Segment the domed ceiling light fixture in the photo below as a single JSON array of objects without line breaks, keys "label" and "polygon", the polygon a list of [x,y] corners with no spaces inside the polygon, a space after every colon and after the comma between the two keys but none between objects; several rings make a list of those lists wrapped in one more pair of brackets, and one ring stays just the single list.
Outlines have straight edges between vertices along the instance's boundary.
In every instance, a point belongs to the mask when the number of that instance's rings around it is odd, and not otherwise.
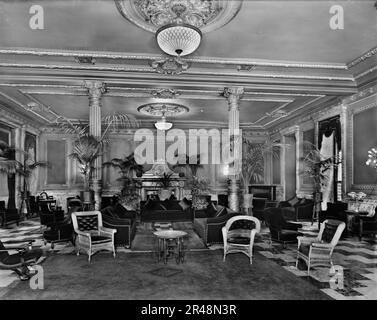
[{"label": "domed ceiling light fixture", "polygon": [[170,122],[168,122],[166,121],[165,112],[163,112],[162,118],[154,124],[157,129],[159,130],[166,131],[172,128],[173,124]]},{"label": "domed ceiling light fixture", "polygon": [[156,39],[158,44],[162,51],[163,51],[169,55],[179,57],[188,55],[194,52],[199,46],[201,42],[202,36],[200,29],[188,24],[173,23],[162,26],[158,29],[156,33]]}]

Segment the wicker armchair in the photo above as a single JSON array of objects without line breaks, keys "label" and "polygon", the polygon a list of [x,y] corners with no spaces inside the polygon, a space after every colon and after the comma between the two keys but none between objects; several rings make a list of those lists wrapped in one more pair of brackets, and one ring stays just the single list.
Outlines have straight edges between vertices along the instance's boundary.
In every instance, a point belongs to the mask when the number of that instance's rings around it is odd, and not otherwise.
[{"label": "wicker armchair", "polygon": [[310,274],[310,266],[333,266],[332,258],[332,254],[334,249],[338,242],[345,227],[345,223],[341,221],[328,219],[324,221],[321,225],[319,233],[316,238],[301,237],[297,237],[298,241],[298,247],[296,265],[297,268],[299,259],[301,259],[306,263],[307,267],[308,275]]},{"label": "wicker armchair", "polygon": [[74,230],[77,234],[76,244],[77,250],[77,255],[79,255],[81,249],[88,254],[88,261],[90,262],[92,255],[97,252],[103,250],[107,250],[113,252],[114,259],[116,255],[114,241],[114,235],[117,231],[113,229],[103,227],[102,220],[102,215],[100,211],[88,211],[84,212],[76,212],[72,213],[72,219]]},{"label": "wicker armchair", "polygon": [[260,221],[256,218],[251,216],[243,215],[239,215],[233,217],[228,220],[226,224],[222,229],[223,240],[224,246],[224,255],[223,260],[225,261],[227,253],[235,253],[240,252],[246,254],[250,260],[250,264],[252,264],[252,253],[255,235],[255,234],[260,232]]}]

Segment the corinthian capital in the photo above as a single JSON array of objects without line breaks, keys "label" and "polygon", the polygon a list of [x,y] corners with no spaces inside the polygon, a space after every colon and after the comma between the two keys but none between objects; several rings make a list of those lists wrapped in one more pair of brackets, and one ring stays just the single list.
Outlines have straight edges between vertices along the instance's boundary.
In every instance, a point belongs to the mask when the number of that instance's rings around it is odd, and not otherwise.
[{"label": "corinthian capital", "polygon": [[230,104],[234,103],[238,103],[239,100],[242,96],[244,92],[244,88],[242,87],[225,87],[224,89],[223,96],[227,99]]},{"label": "corinthian capital", "polygon": [[91,97],[99,98],[102,94],[106,92],[106,88],[104,83],[100,81],[91,81],[85,80],[84,83],[84,87],[87,89],[90,96]]}]

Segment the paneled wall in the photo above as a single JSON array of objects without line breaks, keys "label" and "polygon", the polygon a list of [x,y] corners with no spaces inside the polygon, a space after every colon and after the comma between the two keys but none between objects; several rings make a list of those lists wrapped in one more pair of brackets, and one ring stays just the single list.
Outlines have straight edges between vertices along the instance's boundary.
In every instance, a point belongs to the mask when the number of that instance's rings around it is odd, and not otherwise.
[{"label": "paneled wall", "polygon": [[[344,195],[351,191],[363,191],[367,193],[369,197],[377,197],[377,171],[365,165],[368,150],[373,147],[377,147],[377,86],[373,86],[365,89],[354,95],[343,99],[338,104],[324,108],[321,110],[285,122],[277,126],[270,131],[271,137],[276,140],[279,139],[284,143],[284,136],[294,131],[296,132],[296,163],[298,164],[296,172],[296,182],[297,180],[296,193],[301,196],[311,197],[313,190],[313,185],[309,178],[302,175],[302,164],[300,160],[307,152],[304,141],[310,141],[316,146],[318,142],[318,123],[323,120],[339,115],[341,123],[342,149],[343,151],[342,168],[342,193]],[[289,165],[284,154],[287,150],[283,148],[283,155],[280,159],[280,169],[276,160],[271,163],[273,170],[274,183],[279,181],[278,175],[280,175],[281,184],[285,186],[286,182],[285,172]]]},{"label": "paneled wall", "polygon": [[[40,138],[40,146],[39,151],[43,160],[49,161],[49,169],[42,169],[39,178],[39,191],[45,190],[56,196],[64,207],[66,196],[76,195],[83,188],[82,180],[77,163],[68,156],[72,151],[72,147],[75,137],[71,135],[50,131],[42,134]],[[128,131],[121,131],[109,135],[109,142],[104,149],[103,158],[103,162],[107,162],[114,158],[122,158],[132,153],[139,142],[134,142],[134,133],[129,129]],[[210,186],[213,193],[222,193],[226,192],[227,184],[227,177],[223,174],[224,165],[220,164],[203,164],[203,167],[198,169],[198,174],[207,178],[210,182]],[[117,192],[121,189],[121,182],[117,180],[119,177],[119,169],[108,167],[103,167],[103,194],[113,194]],[[256,143],[263,143],[266,139],[267,135],[257,136],[250,133],[245,136],[246,138]],[[209,138],[208,152],[209,154],[208,159],[211,163],[212,155],[211,138]],[[266,182],[272,179],[268,174],[269,171],[266,168]],[[149,170],[152,165],[144,165],[144,171]],[[166,142],[167,149],[173,142]],[[157,150],[155,150],[155,157],[157,157]],[[187,138],[189,132],[185,131]],[[201,153],[199,146],[197,151]]]}]

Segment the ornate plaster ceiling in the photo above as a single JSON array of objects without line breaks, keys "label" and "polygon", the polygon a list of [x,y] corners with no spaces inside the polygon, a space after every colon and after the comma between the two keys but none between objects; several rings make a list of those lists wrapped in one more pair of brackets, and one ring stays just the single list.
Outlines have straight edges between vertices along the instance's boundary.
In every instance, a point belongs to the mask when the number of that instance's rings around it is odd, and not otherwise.
[{"label": "ornate plaster ceiling", "polygon": [[242,5],[242,0],[237,1],[221,0],[173,0],[169,1],[157,0],[115,0],[118,9],[126,19],[145,30],[155,33],[159,27],[172,23],[185,23],[200,28],[203,33],[215,30],[228,23],[236,16]]},{"label": "ornate plaster ceiling", "polygon": [[[243,86],[245,92],[240,102],[240,120],[242,128],[268,129],[280,122],[317,108],[322,108],[342,97],[356,93],[359,87],[377,79],[377,50],[376,46],[377,12],[372,1],[337,1],[345,10],[345,30],[330,30],[329,23],[331,1],[243,1],[205,1],[196,17],[203,17],[207,23],[199,27],[204,33],[202,44],[194,54],[183,59],[179,72],[165,72],[171,67],[159,50],[153,33],[163,19],[156,18],[141,22],[148,11],[132,11],[139,16],[140,26],[123,17],[117,8],[134,5],[137,1],[121,1],[105,0],[57,0],[41,1],[45,14],[45,30],[31,30],[28,23],[28,15],[32,0],[16,1],[0,0],[0,108],[34,121],[40,126],[52,123],[60,115],[84,121],[88,119],[88,97],[82,81],[93,79],[104,82],[108,90],[102,97],[103,115],[116,111],[125,111],[146,122],[156,120],[137,111],[138,106],[151,103],[174,103],[186,106],[191,110],[174,121],[183,126],[227,126],[228,108],[226,99],[221,95],[226,86]],[[139,4],[153,3],[160,6],[169,1],[140,1]],[[188,9],[195,0],[182,0]],[[152,9],[152,16],[158,17],[159,7]],[[178,4],[175,10],[185,11]],[[172,0],[170,6],[179,1]]]}]

